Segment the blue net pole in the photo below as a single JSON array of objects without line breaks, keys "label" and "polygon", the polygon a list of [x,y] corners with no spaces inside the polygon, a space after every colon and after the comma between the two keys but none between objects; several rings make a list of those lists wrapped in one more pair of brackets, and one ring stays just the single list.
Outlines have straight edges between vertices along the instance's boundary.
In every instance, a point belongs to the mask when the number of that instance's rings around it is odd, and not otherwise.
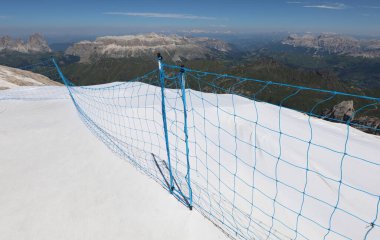
[{"label": "blue net pole", "polygon": [[170,153],[169,140],[167,124],[166,110],[165,101],[165,74],[163,69],[163,65],[162,60],[163,62],[163,56],[162,58],[161,54],[157,54],[158,63],[159,69],[160,80],[162,103],[162,114],[163,124],[165,139],[167,155],[170,183],[170,189],[169,189],[171,193],[173,192],[174,188],[173,176],[172,171]]},{"label": "blue net pole", "polygon": [[180,71],[180,83],[182,95],[183,108],[184,116],[184,131],[185,137],[186,151],[187,171],[186,178],[185,176],[188,185],[189,193],[189,207],[191,211],[192,209],[192,191],[191,186],[190,169],[189,150],[188,135],[188,131],[187,114],[186,93],[185,89],[186,85],[185,76],[185,71],[183,67],[182,67]]}]

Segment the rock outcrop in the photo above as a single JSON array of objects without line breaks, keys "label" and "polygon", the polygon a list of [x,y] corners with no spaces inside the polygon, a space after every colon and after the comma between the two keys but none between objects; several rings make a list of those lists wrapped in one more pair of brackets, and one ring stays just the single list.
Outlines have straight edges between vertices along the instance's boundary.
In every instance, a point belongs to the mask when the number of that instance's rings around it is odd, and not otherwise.
[{"label": "rock outcrop", "polygon": [[323,114],[323,117],[328,119],[342,121],[347,122],[345,121],[353,120],[352,117],[354,117],[354,102],[351,100],[347,101],[344,101],[336,105],[331,109],[329,110],[325,110]]},{"label": "rock outcrop", "polygon": [[354,103],[353,99],[348,101],[344,101],[336,105],[331,109],[324,110],[322,114],[322,118],[329,121],[338,122],[344,122],[349,123],[353,127],[365,132],[373,134],[380,135],[380,118],[376,117],[366,116],[356,116],[355,114]]}]

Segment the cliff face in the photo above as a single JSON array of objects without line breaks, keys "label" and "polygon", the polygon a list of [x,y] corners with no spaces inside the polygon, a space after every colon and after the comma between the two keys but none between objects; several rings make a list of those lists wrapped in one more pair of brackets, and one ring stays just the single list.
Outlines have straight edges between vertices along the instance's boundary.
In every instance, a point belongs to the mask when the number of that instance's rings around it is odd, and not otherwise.
[{"label": "cliff face", "polygon": [[301,36],[293,34],[286,39],[281,42],[285,45],[290,45],[294,47],[301,47],[313,49],[317,52],[325,52],[330,54],[334,54],[355,56],[372,58],[375,57],[380,57],[380,40],[359,40],[351,37],[334,34],[328,34],[314,35],[308,34]]},{"label": "cliff face", "polygon": [[82,61],[89,61],[92,56],[103,56],[113,58],[138,57],[154,56],[155,53],[159,52],[170,57],[174,61],[180,61],[184,59],[190,60],[195,59],[203,59],[212,58],[219,55],[228,53],[231,49],[231,47],[228,43],[218,40],[206,38],[197,38],[183,37],[175,35],[169,35],[153,34],[117,36],[111,36],[99,37],[94,41],[82,41],[75,44],[66,50],[66,54],[74,55],[80,57]]}]

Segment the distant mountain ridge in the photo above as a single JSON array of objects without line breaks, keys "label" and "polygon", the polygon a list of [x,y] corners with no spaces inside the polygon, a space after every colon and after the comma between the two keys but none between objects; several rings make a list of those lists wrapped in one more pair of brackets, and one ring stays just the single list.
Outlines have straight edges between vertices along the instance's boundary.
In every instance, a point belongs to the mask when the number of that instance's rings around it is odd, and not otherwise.
[{"label": "distant mountain ridge", "polygon": [[211,59],[215,57],[229,53],[232,49],[231,45],[223,41],[204,37],[200,38],[188,37],[184,37],[176,35],[165,35],[152,33],[150,34],[115,36],[109,36],[99,37],[94,41],[83,41],[76,43],[67,49],[65,53],[69,55],[79,56],[82,62],[88,62],[92,56],[103,56],[111,58],[140,57],[151,56],[158,52],[170,57],[174,61],[201,59]]},{"label": "distant mountain ridge", "polygon": [[355,38],[341,35],[337,34],[322,34],[318,35],[308,34],[302,35],[292,34],[282,41],[282,44],[291,46],[295,47],[302,47],[311,49],[315,50],[315,53],[323,52],[331,54],[346,55],[358,57],[362,57],[371,58],[380,57],[380,40],[359,40]]},{"label": "distant mountain ridge", "polygon": [[47,42],[43,37],[41,34],[35,33],[35,34],[31,35],[28,40],[29,41],[25,42],[20,39],[13,39],[9,36],[6,36],[0,37],[0,51],[6,50],[19,52],[24,53],[41,53],[52,52]]}]

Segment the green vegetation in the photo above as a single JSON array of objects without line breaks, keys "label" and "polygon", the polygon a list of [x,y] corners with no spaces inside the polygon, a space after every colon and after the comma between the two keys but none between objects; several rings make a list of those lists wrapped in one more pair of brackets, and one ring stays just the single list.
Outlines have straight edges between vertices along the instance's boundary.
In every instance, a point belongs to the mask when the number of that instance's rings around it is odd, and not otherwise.
[{"label": "green vegetation", "polygon": [[347,56],[330,54],[320,54],[316,55],[309,50],[300,48],[284,47],[275,47],[273,48],[268,48],[260,50],[256,52],[262,56],[270,57],[277,61],[287,65],[293,68],[301,68],[320,71],[320,72],[331,73],[337,76],[342,81],[349,85],[367,89],[380,88],[380,58],[368,58]]},{"label": "green vegetation", "polygon": [[70,64],[62,66],[62,70],[67,77],[73,82],[78,85],[90,85],[121,81],[127,81],[133,79],[149,72],[157,68],[157,62],[153,60],[139,59],[101,59],[95,61],[91,63],[80,63]]},{"label": "green vegetation", "polygon": [[78,57],[65,55],[61,52],[45,53],[38,53],[32,54],[22,53],[11,51],[0,51],[0,65],[3,65],[17,68],[21,68],[30,65],[38,63],[49,58],[54,57],[58,62],[59,60],[60,64],[67,65],[72,64],[76,62],[80,62]]}]

